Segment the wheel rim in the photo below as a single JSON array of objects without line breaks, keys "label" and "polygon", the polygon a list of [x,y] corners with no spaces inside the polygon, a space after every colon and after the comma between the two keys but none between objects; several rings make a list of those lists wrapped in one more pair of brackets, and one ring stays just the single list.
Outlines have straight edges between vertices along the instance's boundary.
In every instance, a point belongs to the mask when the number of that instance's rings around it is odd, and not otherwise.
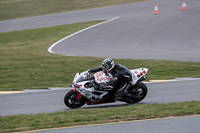
[{"label": "wheel rim", "polygon": [[144,92],[142,88],[138,87],[137,86],[135,93],[134,91],[135,99],[140,100],[142,97],[143,99],[144,93]]},{"label": "wheel rim", "polygon": [[68,102],[69,104],[74,105],[79,105],[80,103],[79,99],[78,101],[77,99],[77,95],[75,94],[73,94],[69,97]]},{"label": "wheel rim", "polygon": [[141,99],[143,96],[143,92],[142,88],[137,87],[139,88],[137,88],[136,99],[140,100],[138,99]]},{"label": "wheel rim", "polygon": [[138,87],[134,89],[128,94],[131,94],[132,96],[133,97],[129,100],[133,101],[131,100],[136,101],[140,101],[142,98],[143,100],[143,98],[145,94],[143,93],[145,93],[141,87]]}]

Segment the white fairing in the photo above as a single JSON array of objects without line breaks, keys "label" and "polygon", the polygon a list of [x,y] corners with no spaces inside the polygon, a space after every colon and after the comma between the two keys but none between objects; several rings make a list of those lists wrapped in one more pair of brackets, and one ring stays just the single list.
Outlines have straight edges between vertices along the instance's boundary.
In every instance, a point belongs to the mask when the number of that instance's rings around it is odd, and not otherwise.
[{"label": "white fairing", "polygon": [[[88,83],[92,83],[89,81],[82,81],[84,82],[80,82],[77,84],[81,87],[75,89],[80,92],[80,94],[87,98],[93,102],[95,102],[101,100],[104,96],[108,94],[108,92],[104,91],[96,91],[94,88],[94,86],[90,87],[86,87],[87,82]],[[95,93],[95,92],[99,92],[98,95],[96,94]]]},{"label": "white fairing", "polygon": [[110,83],[113,79],[112,75],[109,73],[107,73],[107,74],[102,71],[98,72],[94,74],[95,80],[99,85],[107,86],[111,84]]},{"label": "white fairing", "polygon": [[[75,87],[77,91],[80,92],[81,95],[87,98],[93,102],[95,102],[101,100],[104,96],[108,94],[108,92],[106,91],[96,91],[94,88],[94,83],[93,85],[89,87],[87,84],[90,84],[88,83],[93,84],[88,80],[87,80],[89,76],[88,72],[87,71],[85,72],[80,73],[82,74],[77,73],[74,78],[73,83],[72,87],[73,85],[74,89]],[[108,78],[106,78],[103,80],[100,81],[107,81],[106,79]],[[96,93],[94,92],[98,92],[98,96]],[[87,81],[84,81],[85,80]]]},{"label": "white fairing", "polygon": [[148,69],[146,68],[140,68],[131,70],[130,69],[131,73],[132,71],[133,79],[132,83],[133,81],[133,86],[142,76],[143,78],[144,74],[145,76],[148,71]]},{"label": "white fairing", "polygon": [[89,75],[88,71],[85,71],[79,74],[79,73],[76,74],[73,80],[73,85],[71,86],[75,87],[73,86],[74,84],[75,83],[85,80],[89,77]]}]

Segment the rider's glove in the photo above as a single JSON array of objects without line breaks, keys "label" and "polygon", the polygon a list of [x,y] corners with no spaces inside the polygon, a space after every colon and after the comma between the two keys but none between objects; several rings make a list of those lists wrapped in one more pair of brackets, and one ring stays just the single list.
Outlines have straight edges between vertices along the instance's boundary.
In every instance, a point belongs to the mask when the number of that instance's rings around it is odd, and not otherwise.
[{"label": "rider's glove", "polygon": [[88,73],[90,73],[91,75],[92,71],[91,68],[90,70],[89,68]]}]

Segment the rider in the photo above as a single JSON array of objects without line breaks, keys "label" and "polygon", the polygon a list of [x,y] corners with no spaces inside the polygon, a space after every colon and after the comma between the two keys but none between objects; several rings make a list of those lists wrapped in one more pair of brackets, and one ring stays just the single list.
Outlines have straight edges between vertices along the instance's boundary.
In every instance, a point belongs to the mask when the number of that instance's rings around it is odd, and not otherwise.
[{"label": "rider", "polygon": [[114,64],[114,61],[110,58],[108,58],[104,60],[103,59],[102,66],[92,69],[88,70],[89,73],[97,72],[99,71],[103,71],[105,73],[111,73],[113,77],[113,80],[110,86],[98,86],[97,89],[100,90],[104,90],[108,91],[111,90],[115,92],[114,97],[118,99],[119,100],[124,100],[125,92],[126,94],[126,89],[132,85],[132,75],[130,71],[130,70],[123,66],[119,64]]}]

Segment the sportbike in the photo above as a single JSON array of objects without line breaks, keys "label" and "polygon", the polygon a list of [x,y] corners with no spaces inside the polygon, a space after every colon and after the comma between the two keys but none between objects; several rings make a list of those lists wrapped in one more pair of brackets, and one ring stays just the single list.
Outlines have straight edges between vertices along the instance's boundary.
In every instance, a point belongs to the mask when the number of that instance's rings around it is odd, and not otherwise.
[{"label": "sportbike", "polygon": [[[98,72],[93,75],[91,75],[88,71],[84,71],[84,72],[76,74],[73,80],[72,89],[65,95],[64,100],[65,105],[71,108],[78,108],[82,106],[87,103],[87,105],[92,105],[106,103],[116,102],[118,100],[112,96],[114,95],[108,91],[105,91],[95,90],[95,87],[97,84],[100,85],[108,83],[112,80],[114,80],[111,74],[107,73],[107,74],[102,71]],[[132,74],[133,82],[132,80],[132,85],[124,91],[125,93],[125,97],[123,101],[124,102],[129,103],[127,104],[137,103],[143,100],[146,96],[148,91],[147,87],[142,81],[146,79],[146,75],[149,69],[145,68],[139,68],[137,69],[130,70]]]}]

